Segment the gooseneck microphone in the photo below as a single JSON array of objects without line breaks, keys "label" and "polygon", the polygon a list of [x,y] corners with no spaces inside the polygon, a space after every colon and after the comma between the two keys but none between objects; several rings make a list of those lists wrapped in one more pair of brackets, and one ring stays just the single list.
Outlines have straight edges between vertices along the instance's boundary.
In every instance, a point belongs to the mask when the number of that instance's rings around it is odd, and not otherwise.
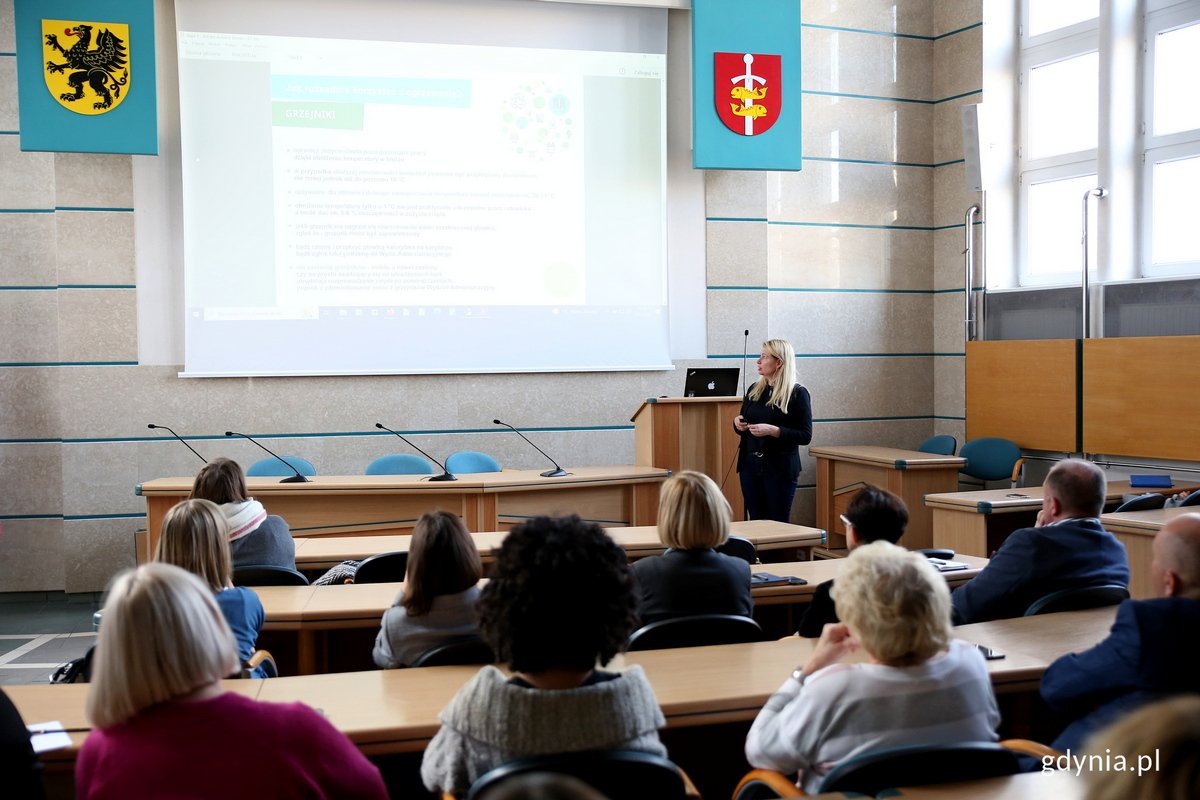
[{"label": "gooseneck microphone", "polygon": [[742,395],[744,398],[746,391],[747,367],[749,329],[745,329],[744,334],[743,362],[742,367]]},{"label": "gooseneck microphone", "polygon": [[195,454],[203,462],[207,465],[207,460],[200,454],[171,428],[151,423],[147,425],[148,429],[157,430],[159,429],[166,430],[176,439]]},{"label": "gooseneck microphone", "polygon": [[456,481],[457,477],[450,473],[443,464],[435,459],[430,455],[403,436],[397,432],[385,426],[382,423],[376,422],[375,427],[393,434],[410,447],[416,450],[444,471],[442,474],[428,479],[430,481]]},{"label": "gooseneck microphone", "polygon": [[530,440],[518,429],[498,419],[493,419],[494,424],[503,426],[508,428],[517,434],[551,462],[554,466],[554,470],[549,470],[539,474],[543,477],[562,477],[570,474],[561,468],[554,459]]},{"label": "gooseneck microphone", "polygon": [[224,436],[231,437],[236,436],[246,439],[278,460],[292,469],[296,475],[286,477],[281,479],[280,483],[295,483],[310,482],[308,478],[301,473],[297,468],[288,461],[279,456],[248,435],[242,433],[230,431],[226,431]]}]

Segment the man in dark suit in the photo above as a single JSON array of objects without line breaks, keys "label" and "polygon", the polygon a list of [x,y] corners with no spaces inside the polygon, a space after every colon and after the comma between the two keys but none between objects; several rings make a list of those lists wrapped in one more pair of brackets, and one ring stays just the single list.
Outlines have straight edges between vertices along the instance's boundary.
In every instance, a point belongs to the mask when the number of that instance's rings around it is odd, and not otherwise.
[{"label": "man in dark suit", "polygon": [[1043,596],[1059,590],[1106,584],[1128,585],[1129,569],[1124,547],[1114,536],[1103,529],[1098,518],[1103,509],[1106,493],[1106,482],[1103,472],[1091,462],[1068,458],[1055,465],[1045,479],[1043,509],[1038,515],[1035,527],[1018,530],[1008,537],[983,570],[972,580],[954,590],[952,600],[955,622],[961,624],[1022,616],[1029,605]]},{"label": "man in dark suit", "polygon": [[[845,526],[848,549],[852,550],[858,547],[881,539],[896,544],[906,529],[909,515],[903,500],[892,492],[865,483],[849,503],[842,519]],[[840,622],[831,593],[834,581],[829,579],[815,587],[813,597],[800,621],[797,633],[801,637],[815,638],[820,637],[825,624]]]},{"label": "man in dark suit", "polygon": [[1041,695],[1051,707],[1075,719],[1052,745],[1058,750],[1077,750],[1089,734],[1137,708],[1171,694],[1200,691],[1200,641],[1195,634],[1200,630],[1200,514],[1192,513],[1172,519],[1154,538],[1151,575],[1158,598],[1149,600],[1125,600],[1118,609],[1116,620],[1107,639],[1088,651],[1064,656],[1049,667],[1041,682]]}]

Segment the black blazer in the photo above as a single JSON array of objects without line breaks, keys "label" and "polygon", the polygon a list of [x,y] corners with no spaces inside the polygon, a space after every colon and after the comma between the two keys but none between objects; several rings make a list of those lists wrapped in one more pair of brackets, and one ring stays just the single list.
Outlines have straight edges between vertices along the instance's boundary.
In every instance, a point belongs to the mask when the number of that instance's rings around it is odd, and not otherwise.
[{"label": "black blazer", "polygon": [[837,614],[836,605],[831,595],[831,591],[834,581],[831,579],[820,584],[815,588],[813,596],[799,623],[797,634],[802,637],[819,639],[826,623],[838,623],[840,620]]},{"label": "black blazer", "polygon": [[744,560],[703,548],[688,550],[668,550],[664,555],[637,560],[633,565],[639,600],[639,614],[642,625],[668,618],[698,614],[726,614],[750,616],[754,608],[750,592],[750,565]]},{"label": "black blazer", "polygon": [[810,444],[812,437],[812,421],[811,396],[806,388],[798,384],[793,386],[787,414],[782,413],[777,407],[768,405],[769,394],[765,393],[757,400],[751,400],[748,394],[743,400],[741,414],[745,421],[752,424],[765,423],[779,426],[780,437],[756,437],[748,432],[738,432],[740,437],[738,467],[740,473],[748,458],[762,458],[770,471],[786,474],[794,480],[798,477],[800,470],[799,446]]}]

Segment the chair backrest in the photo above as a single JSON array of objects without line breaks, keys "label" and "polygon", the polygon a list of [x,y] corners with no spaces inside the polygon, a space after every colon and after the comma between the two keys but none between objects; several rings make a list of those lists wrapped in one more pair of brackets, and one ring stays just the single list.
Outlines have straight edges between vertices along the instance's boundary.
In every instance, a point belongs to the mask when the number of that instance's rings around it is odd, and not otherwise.
[{"label": "chair backrest", "polygon": [[1124,502],[1116,508],[1114,513],[1119,512],[1150,510],[1160,509],[1164,507],[1166,500],[1166,496],[1158,493],[1147,493],[1131,499]]},{"label": "chair backrest", "polygon": [[247,565],[233,568],[232,582],[236,586],[304,586],[309,585],[309,580],[305,575],[293,569],[270,565]]},{"label": "chair backrest", "polygon": [[1127,587],[1119,584],[1106,584],[1093,586],[1065,589],[1050,593],[1033,602],[1025,611],[1024,616],[1033,616],[1041,614],[1080,610],[1116,605],[1130,597]]},{"label": "chair backrest", "polygon": [[957,448],[957,441],[955,437],[947,434],[943,434],[930,437],[920,444],[917,449],[918,451],[935,455],[953,456]]},{"label": "chair backrest", "polygon": [[421,654],[410,666],[414,667],[491,664],[496,661],[491,648],[478,634],[456,638],[428,650]]},{"label": "chair backrest", "polygon": [[682,773],[679,768],[666,758],[649,753],[633,751],[587,751],[526,758],[502,764],[478,778],[467,793],[467,800],[475,800],[508,780],[533,773],[553,773],[573,776],[608,797],[651,797],[664,800],[681,799],[686,796]]},{"label": "chair backrest", "polygon": [[362,561],[354,573],[353,583],[377,583],[402,582],[405,578],[408,553],[403,551],[395,551],[374,555]]},{"label": "chair backrest", "polygon": [[470,451],[459,451],[449,456],[446,461],[446,470],[453,474],[464,474],[494,472],[501,472],[501,465],[494,458],[482,452]]},{"label": "chair backrest", "polygon": [[273,457],[261,460],[253,464],[246,472],[247,477],[268,477],[291,476],[297,471],[304,476],[313,476],[317,474],[315,467],[307,460],[299,457],[285,456],[281,458]]},{"label": "chair backrest", "polygon": [[395,475],[418,474],[434,474],[434,467],[426,458],[413,454],[388,454],[380,457],[372,461],[366,469],[365,475]]},{"label": "chair backrest", "polygon": [[1021,456],[1019,447],[1012,441],[997,437],[985,437],[966,442],[958,455],[968,461],[961,472],[979,480],[986,481],[1007,480],[1011,477],[1014,467]]},{"label": "chair backrest", "polygon": [[1179,507],[1200,505],[1200,488],[1192,491],[1179,503]]},{"label": "chair backrest", "polygon": [[240,672],[231,677],[245,679],[256,679],[255,670],[261,670],[262,677],[269,678],[275,678],[279,676],[277,663],[268,650],[256,649],[242,666]]},{"label": "chair backrest", "polygon": [[627,649],[631,651],[688,647],[763,641],[763,631],[755,619],[736,615],[704,614],[677,617],[650,623],[638,629],[630,636]]},{"label": "chair backrest", "polygon": [[752,565],[758,563],[758,559],[755,545],[748,539],[738,536],[730,536],[726,541],[715,549],[723,554],[743,559]]},{"label": "chair backrest", "polygon": [[819,787],[820,792],[851,792],[874,796],[894,787],[966,781],[1015,774],[1020,770],[1017,753],[995,743],[963,743],[951,745],[897,747],[866,753],[840,763],[825,776]]}]

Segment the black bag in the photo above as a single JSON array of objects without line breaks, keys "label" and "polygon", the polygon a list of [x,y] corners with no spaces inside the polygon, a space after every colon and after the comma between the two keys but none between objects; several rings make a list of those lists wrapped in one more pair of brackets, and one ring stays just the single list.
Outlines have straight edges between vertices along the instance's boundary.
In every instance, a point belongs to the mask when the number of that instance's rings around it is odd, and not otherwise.
[{"label": "black bag", "polygon": [[90,682],[93,655],[95,650],[94,644],[84,655],[60,665],[50,676],[50,684],[86,683]]}]

